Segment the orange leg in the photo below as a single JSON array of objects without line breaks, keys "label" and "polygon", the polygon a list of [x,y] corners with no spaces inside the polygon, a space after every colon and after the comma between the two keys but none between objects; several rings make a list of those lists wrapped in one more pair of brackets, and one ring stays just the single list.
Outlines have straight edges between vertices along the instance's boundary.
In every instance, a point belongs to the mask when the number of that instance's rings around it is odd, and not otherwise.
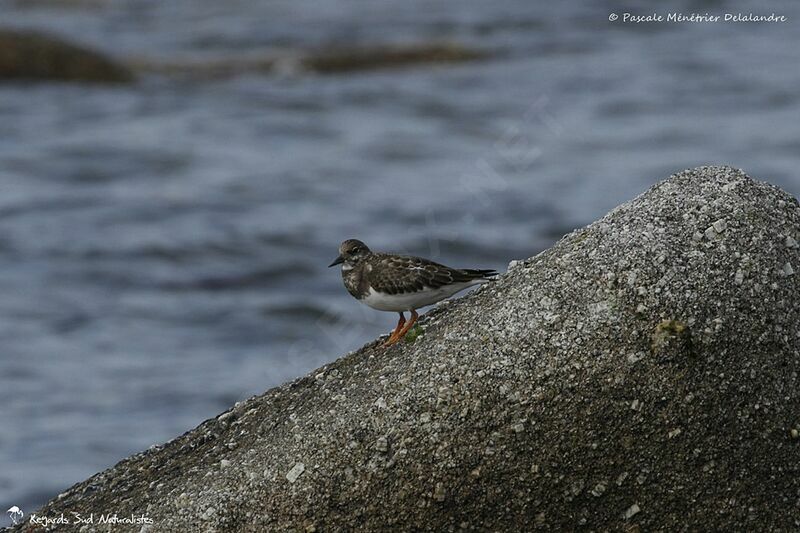
[{"label": "orange leg", "polygon": [[390,336],[384,344],[386,346],[393,344],[398,340],[397,338],[398,334],[403,327],[406,321],[403,313],[399,313],[400,317],[398,323],[396,327]]},{"label": "orange leg", "polygon": [[394,339],[390,338],[387,342],[386,345],[394,344],[400,340],[404,338],[407,333],[413,326],[417,320],[419,316],[416,310],[412,310],[410,319],[409,319],[398,333]]}]

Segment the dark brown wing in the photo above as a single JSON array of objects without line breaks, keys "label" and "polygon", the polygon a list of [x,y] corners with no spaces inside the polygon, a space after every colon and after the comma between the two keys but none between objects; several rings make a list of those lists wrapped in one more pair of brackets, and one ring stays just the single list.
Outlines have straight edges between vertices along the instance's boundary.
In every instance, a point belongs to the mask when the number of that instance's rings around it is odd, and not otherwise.
[{"label": "dark brown wing", "polygon": [[495,274],[493,270],[466,270],[454,269],[426,259],[412,256],[402,256],[386,254],[377,254],[371,263],[373,268],[368,275],[370,285],[377,291],[389,294],[399,294],[419,292],[427,288],[435,289],[450,284],[482,279]]}]

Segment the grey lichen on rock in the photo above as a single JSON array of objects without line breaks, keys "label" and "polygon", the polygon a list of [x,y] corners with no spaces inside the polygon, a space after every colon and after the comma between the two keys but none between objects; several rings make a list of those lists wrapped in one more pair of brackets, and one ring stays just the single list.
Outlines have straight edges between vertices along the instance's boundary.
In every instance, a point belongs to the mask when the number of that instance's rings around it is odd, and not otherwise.
[{"label": "grey lichen on rock", "polygon": [[27,30],[0,29],[0,81],[39,81],[44,80],[101,83],[121,83],[133,81],[134,76],[128,68],[104,54],[70,42],[62,38],[39,32]]},{"label": "grey lichen on rock", "polygon": [[[679,173],[587,227],[567,235],[552,248],[521,263],[498,280],[424,316],[425,336],[384,350],[376,341],[304,377],[244,402],[169,443],[134,456],[72,488],[40,510],[40,514],[107,512],[149,516],[154,522],[153,531],[184,531],[187,527],[217,531],[467,530],[490,531],[558,530],[727,531],[749,527],[765,531],[792,530],[800,526],[799,442],[800,372],[800,275],[786,275],[784,264],[800,265],[800,249],[786,245],[786,236],[800,236],[800,208],[793,196],[730,167],[704,167]],[[659,357],[660,350],[685,347],[690,332],[692,357]]]}]

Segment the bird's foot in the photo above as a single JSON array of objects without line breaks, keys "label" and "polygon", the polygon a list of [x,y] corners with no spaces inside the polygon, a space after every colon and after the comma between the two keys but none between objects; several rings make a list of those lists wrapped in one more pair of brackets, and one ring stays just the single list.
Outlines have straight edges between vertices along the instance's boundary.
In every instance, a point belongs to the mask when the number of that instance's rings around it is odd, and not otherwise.
[{"label": "bird's foot", "polygon": [[399,337],[397,335],[393,333],[387,340],[388,341],[384,342],[383,347],[387,347],[392,345],[398,342],[399,341]]},{"label": "bird's foot", "polygon": [[418,315],[416,311],[412,311],[410,320],[406,321],[403,318],[403,323],[398,323],[398,327],[384,344],[384,348],[394,344],[395,344],[405,337],[408,332],[415,323],[419,315]]},{"label": "bird's foot", "polygon": [[403,313],[399,313],[400,317],[397,325],[387,340],[383,345],[385,347],[392,345],[399,341],[401,337],[400,333],[404,328],[406,322],[405,317]]}]

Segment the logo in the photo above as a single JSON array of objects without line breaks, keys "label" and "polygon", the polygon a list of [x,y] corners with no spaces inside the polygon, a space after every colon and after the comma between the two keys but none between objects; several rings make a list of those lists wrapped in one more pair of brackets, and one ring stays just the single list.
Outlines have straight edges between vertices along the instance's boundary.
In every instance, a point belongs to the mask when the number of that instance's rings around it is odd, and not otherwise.
[{"label": "logo", "polygon": [[23,511],[19,507],[15,505],[8,509],[7,512],[13,524],[14,525],[18,525],[22,520],[24,516]]}]

